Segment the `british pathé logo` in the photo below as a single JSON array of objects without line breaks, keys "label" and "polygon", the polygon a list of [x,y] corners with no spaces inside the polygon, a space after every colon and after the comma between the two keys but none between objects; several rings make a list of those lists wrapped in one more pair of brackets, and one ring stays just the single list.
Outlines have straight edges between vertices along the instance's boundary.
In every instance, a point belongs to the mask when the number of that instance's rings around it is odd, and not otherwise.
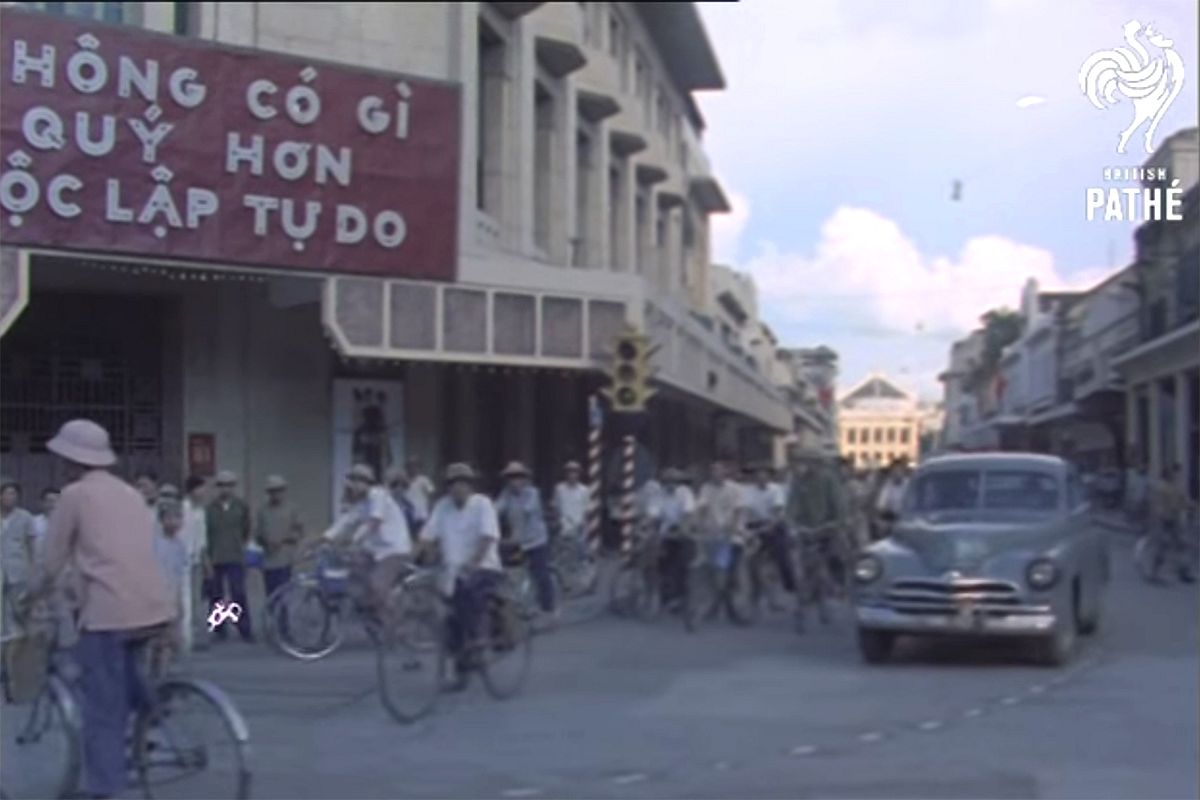
[{"label": "british path\u00e9 logo", "polygon": [[[1130,20],[1123,28],[1125,41],[1128,46],[1095,52],[1084,61],[1079,73],[1080,88],[1096,108],[1103,109],[1116,105],[1122,96],[1133,102],[1133,120],[1119,135],[1117,152],[1124,154],[1130,137],[1145,124],[1144,145],[1147,154],[1153,153],[1153,139],[1158,126],[1167,110],[1181,91],[1185,77],[1183,60],[1173,48],[1173,42],[1149,25],[1143,26],[1138,20]],[[1147,48],[1147,44],[1158,51],[1153,56]]]}]

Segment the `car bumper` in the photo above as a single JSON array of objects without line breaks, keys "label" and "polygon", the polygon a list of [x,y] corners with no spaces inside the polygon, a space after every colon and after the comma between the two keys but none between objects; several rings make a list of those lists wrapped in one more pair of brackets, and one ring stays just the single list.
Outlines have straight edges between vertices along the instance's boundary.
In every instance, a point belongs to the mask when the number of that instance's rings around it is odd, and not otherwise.
[{"label": "car bumper", "polygon": [[1023,609],[1021,613],[994,615],[978,610],[967,610],[956,613],[920,614],[904,613],[886,607],[860,606],[855,609],[859,627],[900,633],[999,636],[1033,636],[1053,633],[1057,624],[1057,616],[1049,609]]}]

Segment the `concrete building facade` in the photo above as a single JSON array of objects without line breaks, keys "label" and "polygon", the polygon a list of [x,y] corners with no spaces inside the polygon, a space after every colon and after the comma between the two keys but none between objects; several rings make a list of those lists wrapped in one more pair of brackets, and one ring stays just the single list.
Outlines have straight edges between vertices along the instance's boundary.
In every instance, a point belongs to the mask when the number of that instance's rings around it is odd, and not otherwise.
[{"label": "concrete building facade", "polygon": [[508,459],[523,459],[549,484],[564,460],[585,456],[588,399],[601,384],[611,338],[628,324],[643,329],[661,346],[657,360],[660,393],[640,435],[661,460],[687,466],[718,454],[749,459],[792,425],[787,404],[765,369],[724,340],[711,324],[708,217],[729,207],[702,151],[703,120],[690,93],[725,85],[694,4],[542,3],[197,3],[8,4],[268,54],[281,52],[321,70],[324,62],[450,85],[460,93],[456,201],[454,281],[353,274],[340,268],[298,272],[287,264],[191,263],[90,252],[62,253],[56,240],[3,249],[4,293],[15,312],[4,328],[3,458],[30,492],[60,480],[43,444],[63,418],[84,413],[109,425],[127,471],[149,466],[174,482],[188,472],[230,467],[244,476],[246,492],[257,495],[268,472],[286,473],[308,519],[326,519],[347,460],[364,456],[381,467],[416,455],[432,473],[451,460],[467,460],[491,478]]},{"label": "concrete building facade", "polygon": [[921,422],[925,413],[915,396],[882,374],[872,374],[844,394],[839,401],[840,453],[852,461],[855,467],[860,469],[885,467],[896,459],[906,459],[914,465],[920,456]]}]

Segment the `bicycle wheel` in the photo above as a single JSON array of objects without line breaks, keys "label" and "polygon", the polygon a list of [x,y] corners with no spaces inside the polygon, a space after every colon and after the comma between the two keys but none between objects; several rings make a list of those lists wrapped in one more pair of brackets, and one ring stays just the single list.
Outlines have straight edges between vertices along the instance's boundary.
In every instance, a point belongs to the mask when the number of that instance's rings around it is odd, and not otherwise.
[{"label": "bicycle wheel", "polygon": [[291,582],[277,590],[268,605],[268,636],[281,652],[298,660],[311,661],[325,657],[340,647],[344,638],[342,615],[336,604],[317,587]]},{"label": "bicycle wheel", "polygon": [[410,724],[427,716],[435,706],[445,663],[443,624],[441,616],[425,603],[415,602],[406,606],[400,606],[396,616],[383,632],[376,647],[378,680],[381,700],[388,713],[401,724]]},{"label": "bicycle wheel", "polygon": [[611,583],[610,589],[609,608],[615,615],[623,617],[633,617],[641,603],[641,595],[644,590],[644,583],[638,567],[626,560],[620,566]]},{"label": "bicycle wheel", "polygon": [[1161,547],[1156,538],[1150,534],[1143,534],[1137,541],[1134,547],[1133,556],[1135,566],[1140,577],[1147,582],[1151,581],[1155,576],[1155,565],[1161,566],[1162,559],[1160,551]]},{"label": "bicycle wheel", "polygon": [[688,571],[687,582],[682,607],[682,616],[685,628],[689,632],[697,632],[703,625],[716,621],[718,612],[716,602],[718,595],[711,566],[704,559],[693,562]]},{"label": "bicycle wheel", "polygon": [[248,798],[250,794],[249,735],[245,722],[237,708],[222,690],[207,681],[180,678],[167,680],[156,686],[154,705],[138,713],[135,723],[132,756],[134,766],[146,797],[170,799],[199,798]]},{"label": "bicycle wheel", "polygon": [[5,795],[13,800],[24,798],[66,797],[77,791],[81,769],[81,720],[74,696],[64,680],[56,675],[49,675],[38,693],[31,702],[6,705],[0,722],[3,728],[3,779]]},{"label": "bicycle wheel", "polygon": [[484,621],[485,633],[479,647],[479,668],[482,681],[488,694],[498,700],[508,699],[520,691],[528,675],[532,653],[532,629],[529,618],[515,601],[500,593],[492,598]]}]

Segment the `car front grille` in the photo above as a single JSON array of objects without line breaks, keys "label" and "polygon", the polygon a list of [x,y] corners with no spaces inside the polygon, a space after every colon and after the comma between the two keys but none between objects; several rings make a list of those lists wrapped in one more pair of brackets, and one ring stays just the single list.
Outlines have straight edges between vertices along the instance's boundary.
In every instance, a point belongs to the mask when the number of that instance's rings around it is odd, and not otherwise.
[{"label": "car front grille", "polygon": [[967,609],[977,613],[999,616],[1028,613],[1044,613],[1044,608],[1023,605],[1018,585],[1010,582],[985,579],[956,578],[951,580],[927,579],[899,579],[893,582],[886,596],[887,606],[900,613],[923,615],[942,615],[955,614]]}]

